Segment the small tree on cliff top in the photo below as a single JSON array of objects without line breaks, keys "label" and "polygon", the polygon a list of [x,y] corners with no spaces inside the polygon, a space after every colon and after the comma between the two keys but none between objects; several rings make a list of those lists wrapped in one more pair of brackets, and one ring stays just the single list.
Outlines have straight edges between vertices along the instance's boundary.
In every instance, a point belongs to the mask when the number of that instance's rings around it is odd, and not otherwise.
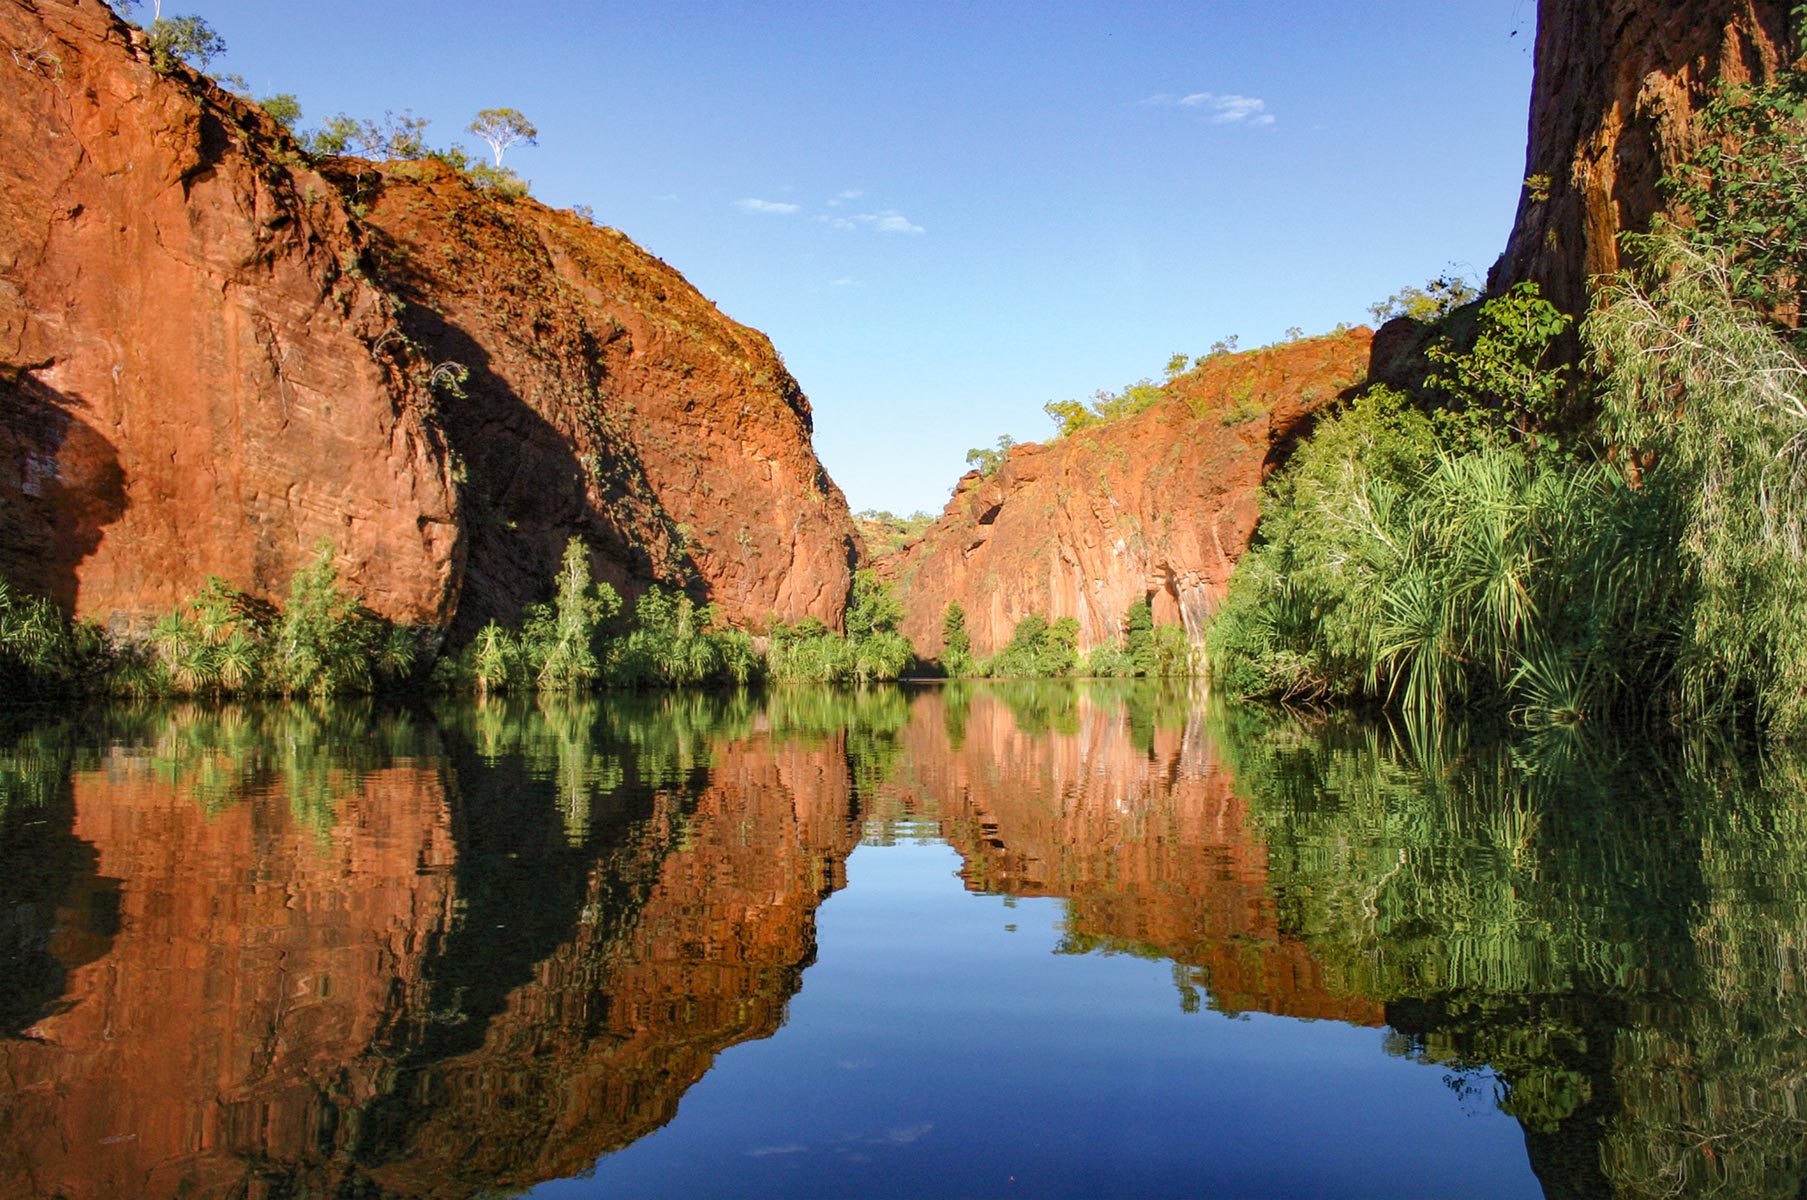
[{"label": "small tree on cliff top", "polygon": [[520,111],[510,108],[494,108],[481,110],[467,129],[491,146],[497,168],[501,168],[504,152],[516,144],[537,145],[537,130]]}]

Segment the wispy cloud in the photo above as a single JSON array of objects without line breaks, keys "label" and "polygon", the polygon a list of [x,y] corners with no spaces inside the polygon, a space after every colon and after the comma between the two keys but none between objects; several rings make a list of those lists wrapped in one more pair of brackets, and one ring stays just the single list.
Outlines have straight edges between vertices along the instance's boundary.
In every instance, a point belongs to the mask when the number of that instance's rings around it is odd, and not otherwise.
[{"label": "wispy cloud", "polygon": [[1212,124],[1266,127],[1276,124],[1276,117],[1267,111],[1266,100],[1235,94],[1218,94],[1207,92],[1196,92],[1177,97],[1165,93],[1151,96],[1141,102],[1145,106],[1186,108],[1201,111]]},{"label": "wispy cloud", "polygon": [[888,209],[877,212],[842,216],[822,217],[831,227],[841,230],[852,230],[867,229],[882,234],[923,235],[926,231],[924,227],[912,221],[897,210]]},{"label": "wispy cloud", "polygon": [[[850,276],[842,276],[829,281],[829,286],[835,288],[855,288],[864,286],[862,281]],[[842,1062],[842,1066],[852,1069],[850,1065]]]},{"label": "wispy cloud", "polygon": [[862,189],[852,188],[843,190],[837,193],[826,202],[831,207],[836,207],[861,197],[865,194]]},{"label": "wispy cloud", "polygon": [[770,201],[750,197],[735,201],[734,205],[742,210],[753,213],[780,215],[790,215],[800,211],[801,206],[795,203]]}]

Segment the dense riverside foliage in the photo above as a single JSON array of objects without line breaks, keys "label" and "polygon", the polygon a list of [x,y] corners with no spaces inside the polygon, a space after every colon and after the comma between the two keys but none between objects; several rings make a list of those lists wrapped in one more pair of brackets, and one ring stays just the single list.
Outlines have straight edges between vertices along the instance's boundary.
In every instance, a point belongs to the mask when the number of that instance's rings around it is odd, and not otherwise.
[{"label": "dense riverside foliage", "polygon": [[667,687],[744,684],[755,681],[836,683],[897,679],[915,663],[915,651],[896,628],[902,614],[893,595],[868,571],[857,575],[843,636],[817,621],[773,625],[763,652],[749,632],[721,627],[714,607],[654,586],[627,606],[611,586],[592,580],[587,549],[574,537],[567,546],[552,601],[530,606],[516,629],[491,621],[464,647],[433,662],[425,633],[388,623],[339,588],[332,546],[322,543],[313,562],[296,576],[282,608],[259,602],[215,578],[139,639],[112,639],[95,626],[68,622],[50,602],[12,591],[0,580],[0,699],[42,698],[85,693],[137,696],[212,696],[372,694],[428,686],[441,691],[579,692],[601,687]]},{"label": "dense riverside foliage", "polygon": [[1131,605],[1122,620],[1122,641],[1101,643],[1082,656],[1078,649],[1080,626],[1076,618],[1066,617],[1050,622],[1040,613],[1030,613],[1017,622],[1009,643],[988,658],[975,656],[966,627],[965,610],[955,601],[943,613],[941,671],[949,678],[978,678],[1050,679],[1068,677],[1117,678],[1190,675],[1193,667],[1189,644],[1183,625],[1156,625],[1149,602],[1143,599]]},{"label": "dense riverside foliage", "polygon": [[1225,607],[1206,638],[1211,668],[1234,693],[1293,700],[1370,700],[1425,715],[1461,706],[1495,706],[1532,725],[1606,716],[1752,722],[1778,738],[1807,734],[1807,641],[1798,618],[1807,599],[1807,366],[1798,341],[1798,231],[1807,227],[1807,192],[1796,186],[1806,132],[1798,77],[1762,93],[1740,93],[1715,108],[1718,132],[1742,136],[1745,154],[1711,150],[1681,174],[1677,189],[1696,222],[1686,233],[1666,228],[1632,241],[1643,266],[1600,283],[1581,337],[1589,352],[1587,378],[1569,379],[1559,351],[1566,319],[1525,287],[1481,305],[1465,340],[1453,318],[1429,353],[1434,370],[1412,395],[1376,388],[1324,422],[1266,493],[1260,542],[1238,566]]}]

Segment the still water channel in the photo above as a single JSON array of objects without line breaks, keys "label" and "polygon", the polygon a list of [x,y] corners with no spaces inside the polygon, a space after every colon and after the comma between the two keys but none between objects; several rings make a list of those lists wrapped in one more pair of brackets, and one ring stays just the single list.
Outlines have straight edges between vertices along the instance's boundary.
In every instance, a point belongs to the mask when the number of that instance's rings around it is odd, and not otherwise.
[{"label": "still water channel", "polygon": [[20,1200],[220,1197],[1617,1197],[1801,1195],[1806,1171],[1807,761],[1561,735],[1512,739],[1219,709],[1172,687],[1080,684],[607,697],[397,708],[376,706],[138,707],[0,721],[0,1196]]}]

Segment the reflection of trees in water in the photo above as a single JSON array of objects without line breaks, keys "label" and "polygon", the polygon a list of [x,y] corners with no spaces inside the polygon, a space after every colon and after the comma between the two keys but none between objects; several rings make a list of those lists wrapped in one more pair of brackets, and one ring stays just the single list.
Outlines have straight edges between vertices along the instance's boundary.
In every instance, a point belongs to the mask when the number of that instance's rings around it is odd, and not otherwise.
[{"label": "reflection of trees in water", "polygon": [[[428,712],[355,705],[139,706],[89,712],[0,734],[0,960],[0,1033],[17,1033],[55,1012],[72,967],[110,952],[117,892],[73,829],[72,773],[94,789],[149,776],[215,822],[237,812],[256,838],[301,829],[301,860],[379,804],[360,789],[403,760],[442,781],[453,846],[446,903],[393,943],[413,975],[385,999],[341,1074],[355,1089],[314,1074],[313,1142],[278,1153],[249,1125],[217,1148],[278,1193],[339,1185],[415,1193],[526,1186],[660,1126],[722,1047],[772,1031],[814,952],[814,908],[835,886],[861,817],[931,814],[966,856],[969,887],[1064,898],[1070,951],[1110,950],[1172,959],[1182,1004],[1388,1020],[1391,1050],[1448,1072],[1456,1087],[1497,1097],[1521,1123],[1550,1195],[1797,1195],[1803,1175],[1807,1008],[1800,979],[1807,943],[1807,767],[1787,757],[1758,761],[1723,747],[1684,745],[1664,754],[1560,733],[1529,742],[1205,709],[1185,688],[1127,681],[886,688],[495,699]],[[261,1102],[252,1079],[234,1103]]]},{"label": "reflection of trees in water", "polygon": [[1807,795],[1799,759],[1754,760],[1727,746],[1681,745],[1657,755],[1645,745],[1579,740],[1568,734],[1526,742],[1466,740],[1456,731],[1413,737],[1339,721],[1307,725],[1285,722],[1240,730],[1225,743],[1268,850],[1273,889],[1288,922],[1352,991],[1386,1001],[1400,1051],[1464,1074],[1489,1069],[1501,1080],[1502,1106],[1520,1119],[1549,1194],[1797,1196],[1803,1184],[1807,1091],[1807,999],[1801,974],[1807,931]]}]

